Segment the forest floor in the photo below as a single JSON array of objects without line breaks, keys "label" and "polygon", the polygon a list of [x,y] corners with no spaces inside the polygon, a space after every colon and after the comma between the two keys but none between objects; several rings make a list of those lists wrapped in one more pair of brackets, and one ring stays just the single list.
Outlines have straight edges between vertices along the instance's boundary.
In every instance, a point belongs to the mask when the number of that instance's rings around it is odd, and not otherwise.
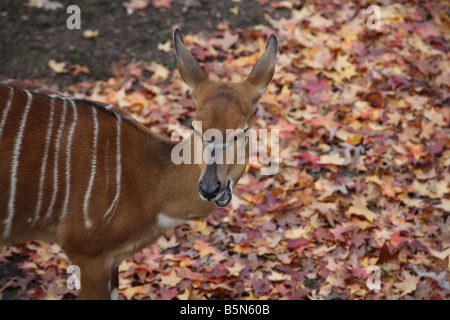
[{"label": "forest floor", "polygon": [[[275,176],[260,175],[261,163],[250,164],[234,191],[231,205],[217,210],[207,218],[180,226],[120,265],[119,299],[450,299],[450,1],[375,1],[381,8],[380,29],[374,29],[367,24],[373,12],[367,13],[368,1],[223,1],[179,0],[78,1],[81,11],[81,30],[68,30],[66,25],[68,1],[58,1],[63,7],[52,10],[27,6],[25,2],[2,0],[0,4],[0,75],[19,79],[64,93],[118,105],[155,132],[167,136],[192,120],[196,107],[176,69],[170,33],[177,26],[181,28],[185,42],[211,80],[243,81],[264,49],[268,35],[276,33],[280,41],[275,75],[249,124],[254,129],[279,130],[280,170]],[[76,299],[76,293],[65,286],[68,263],[58,245],[33,241],[13,246],[0,246],[0,298],[5,299]],[[371,284],[381,284],[376,291]]]}]

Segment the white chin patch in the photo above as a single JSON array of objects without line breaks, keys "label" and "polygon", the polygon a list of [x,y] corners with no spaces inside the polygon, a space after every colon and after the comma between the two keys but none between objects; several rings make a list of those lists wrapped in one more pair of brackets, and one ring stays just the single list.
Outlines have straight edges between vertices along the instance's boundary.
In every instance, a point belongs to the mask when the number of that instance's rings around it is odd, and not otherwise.
[{"label": "white chin patch", "polygon": [[157,216],[157,220],[158,226],[162,229],[170,229],[182,224],[186,223],[187,221],[185,220],[173,218],[167,216],[162,213],[159,213]]},{"label": "white chin patch", "polygon": [[111,300],[117,300],[118,298],[118,290],[116,287],[111,293],[110,298],[111,296]]}]

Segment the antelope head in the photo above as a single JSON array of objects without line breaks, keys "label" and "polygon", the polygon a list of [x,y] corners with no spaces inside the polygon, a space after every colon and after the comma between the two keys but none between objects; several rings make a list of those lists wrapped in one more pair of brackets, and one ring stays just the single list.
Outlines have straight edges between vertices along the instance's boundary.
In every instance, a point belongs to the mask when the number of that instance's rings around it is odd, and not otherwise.
[{"label": "antelope head", "polygon": [[265,51],[254,66],[246,80],[240,83],[228,83],[220,81],[212,81],[207,78],[196,60],[184,44],[180,31],[176,29],[173,34],[173,41],[178,69],[196,104],[196,115],[191,126],[195,136],[201,143],[201,171],[198,181],[198,191],[201,198],[206,201],[214,201],[218,207],[223,207],[229,204],[232,198],[232,189],[244,172],[249,156],[249,136],[244,133],[248,130],[248,119],[255,113],[258,102],[272,78],[275,70],[278,41],[276,35],[271,35],[268,40]]}]

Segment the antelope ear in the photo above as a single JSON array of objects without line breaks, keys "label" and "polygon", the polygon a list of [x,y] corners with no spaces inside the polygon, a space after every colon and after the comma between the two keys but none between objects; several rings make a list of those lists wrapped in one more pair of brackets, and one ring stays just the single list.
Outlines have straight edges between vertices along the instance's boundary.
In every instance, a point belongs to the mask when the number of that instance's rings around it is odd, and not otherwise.
[{"label": "antelope ear", "polygon": [[207,79],[203,71],[200,67],[197,61],[185,46],[180,31],[177,27],[173,34],[173,41],[174,49],[177,61],[177,66],[179,70],[181,76],[191,92],[195,89],[198,84],[206,79]]},{"label": "antelope ear", "polygon": [[276,61],[276,57],[278,49],[278,40],[276,35],[272,34],[269,38],[264,53],[258,60],[253,68],[246,81],[250,83],[258,92],[261,96],[271,80],[273,76],[275,71]]}]

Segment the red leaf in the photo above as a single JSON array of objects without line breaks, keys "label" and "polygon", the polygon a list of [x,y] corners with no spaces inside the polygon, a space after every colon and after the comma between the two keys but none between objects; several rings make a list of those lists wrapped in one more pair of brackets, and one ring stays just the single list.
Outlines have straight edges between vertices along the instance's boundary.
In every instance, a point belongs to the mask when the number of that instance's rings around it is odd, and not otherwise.
[{"label": "red leaf", "polygon": [[328,81],[327,79],[323,79],[319,81],[308,81],[307,84],[300,85],[300,88],[305,89],[311,94],[314,95],[315,93],[328,88]]},{"label": "red leaf", "polygon": [[159,291],[160,295],[154,300],[168,300],[173,299],[176,295],[177,297],[178,291],[175,289],[170,289],[165,287],[161,287]]},{"label": "red leaf", "polygon": [[397,247],[404,242],[405,242],[406,239],[405,238],[400,236],[400,231],[396,231],[391,237],[390,240],[391,244],[395,247]]},{"label": "red leaf", "polygon": [[159,8],[164,7],[170,9],[171,9],[171,4],[173,0],[153,0],[152,3],[155,8]]},{"label": "red leaf", "polygon": [[310,243],[310,240],[306,239],[302,237],[303,238],[295,239],[297,240],[292,240],[288,242],[287,248],[291,249],[295,249],[299,247],[304,246]]}]

